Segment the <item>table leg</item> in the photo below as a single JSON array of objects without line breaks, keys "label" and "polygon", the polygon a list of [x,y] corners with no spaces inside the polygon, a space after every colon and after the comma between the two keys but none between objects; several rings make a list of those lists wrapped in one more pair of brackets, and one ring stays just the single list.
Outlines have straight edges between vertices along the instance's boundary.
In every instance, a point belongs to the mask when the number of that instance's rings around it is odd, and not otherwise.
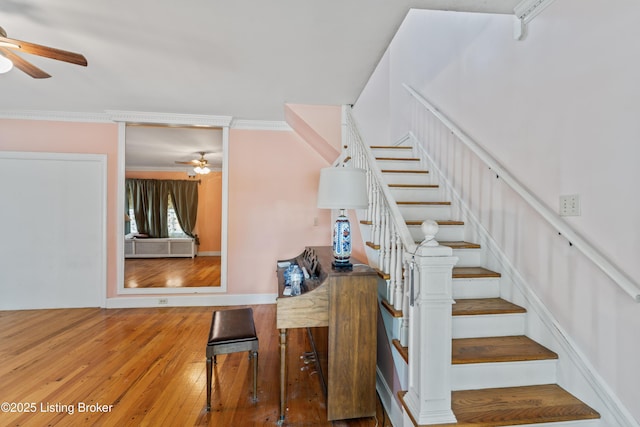
[{"label": "table leg", "polygon": [[286,392],[287,382],[286,349],[287,341],[287,329],[281,329],[280,332],[280,410],[279,425],[284,421],[286,409],[286,400],[287,394]]}]

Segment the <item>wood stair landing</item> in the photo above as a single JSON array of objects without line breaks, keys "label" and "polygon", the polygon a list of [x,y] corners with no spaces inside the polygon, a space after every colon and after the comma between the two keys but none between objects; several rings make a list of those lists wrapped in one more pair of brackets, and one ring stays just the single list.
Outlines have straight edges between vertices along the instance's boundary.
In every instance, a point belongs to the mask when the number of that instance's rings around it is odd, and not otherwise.
[{"label": "wood stair landing", "polygon": [[595,419],[601,418],[599,413],[557,385],[552,384],[547,385],[456,391],[452,392],[452,409],[458,422],[454,424],[443,424],[431,425],[428,427],[495,427]]},{"label": "wood stair landing", "polygon": [[509,336],[503,337],[460,338],[452,340],[452,364],[487,363],[542,360],[557,359],[558,355],[554,352],[525,336]]}]

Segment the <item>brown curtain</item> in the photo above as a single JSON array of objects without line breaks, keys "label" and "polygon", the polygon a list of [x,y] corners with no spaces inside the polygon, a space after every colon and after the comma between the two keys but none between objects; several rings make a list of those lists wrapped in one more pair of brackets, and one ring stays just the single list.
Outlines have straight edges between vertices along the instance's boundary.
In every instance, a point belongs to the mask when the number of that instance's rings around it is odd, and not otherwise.
[{"label": "brown curtain", "polygon": [[127,179],[126,184],[131,196],[136,223],[139,233],[146,234],[150,237],[163,238],[168,237],[168,223],[167,219],[168,197],[168,190],[169,186],[168,182],[164,180],[142,179]]},{"label": "brown curtain", "polygon": [[198,182],[194,181],[172,181],[169,190],[169,194],[180,226],[185,233],[189,236],[195,238],[197,243],[198,238],[193,232],[196,224],[198,203]]},{"label": "brown curtain", "polygon": [[137,229],[140,234],[149,234],[149,228],[147,224],[147,213],[149,209],[149,204],[145,187],[143,180],[135,179],[126,179],[126,188],[130,195],[136,223]]},{"label": "brown curtain", "polygon": [[169,237],[167,213],[170,196],[180,225],[185,234],[198,240],[193,231],[195,227],[197,217],[198,195],[198,181],[138,179],[126,179],[126,188],[131,197],[138,232],[153,237]]}]

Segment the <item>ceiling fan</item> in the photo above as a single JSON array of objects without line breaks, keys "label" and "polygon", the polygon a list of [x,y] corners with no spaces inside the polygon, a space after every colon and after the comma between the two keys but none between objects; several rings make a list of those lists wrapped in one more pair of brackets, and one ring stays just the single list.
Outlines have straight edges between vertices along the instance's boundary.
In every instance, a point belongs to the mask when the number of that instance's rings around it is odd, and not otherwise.
[{"label": "ceiling fan", "polygon": [[199,152],[201,158],[188,161],[175,161],[176,164],[182,164],[194,166],[194,171],[199,174],[207,174],[211,171],[210,166],[208,162],[204,157],[204,156],[209,153],[205,152]]},{"label": "ceiling fan", "polygon": [[12,65],[34,78],[48,78],[52,76],[49,74],[17,55],[14,51],[18,51],[83,66],[87,66],[87,60],[83,55],[76,53],[32,43],[10,38],[8,38],[4,29],[0,26],[0,60],[6,59],[5,64],[8,66],[4,72],[9,71]]}]

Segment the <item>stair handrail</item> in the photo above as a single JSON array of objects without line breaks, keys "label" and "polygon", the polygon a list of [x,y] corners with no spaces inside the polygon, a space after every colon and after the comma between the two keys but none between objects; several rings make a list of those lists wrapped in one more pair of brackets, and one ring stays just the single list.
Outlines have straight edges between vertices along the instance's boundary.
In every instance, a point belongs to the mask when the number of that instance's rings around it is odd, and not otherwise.
[{"label": "stair handrail", "polygon": [[410,253],[415,252],[417,245],[411,234],[407,225],[399,209],[391,192],[385,183],[380,169],[370,148],[364,142],[357,124],[351,113],[350,107],[346,106],[342,109],[345,123],[349,128],[353,129],[352,136],[354,141],[359,147],[365,155],[366,166],[370,171],[376,185],[383,196],[383,199],[406,251]]},{"label": "stair handrail", "polygon": [[592,262],[597,266],[621,288],[633,298],[635,302],[640,302],[640,286],[636,283],[620,268],[612,262],[563,220],[559,216],[507,171],[494,157],[481,146],[467,135],[456,125],[420,94],[404,82],[403,87],[423,106],[427,109],[482,161],[521,197],[561,235],[565,237],[570,243],[577,248]]}]

